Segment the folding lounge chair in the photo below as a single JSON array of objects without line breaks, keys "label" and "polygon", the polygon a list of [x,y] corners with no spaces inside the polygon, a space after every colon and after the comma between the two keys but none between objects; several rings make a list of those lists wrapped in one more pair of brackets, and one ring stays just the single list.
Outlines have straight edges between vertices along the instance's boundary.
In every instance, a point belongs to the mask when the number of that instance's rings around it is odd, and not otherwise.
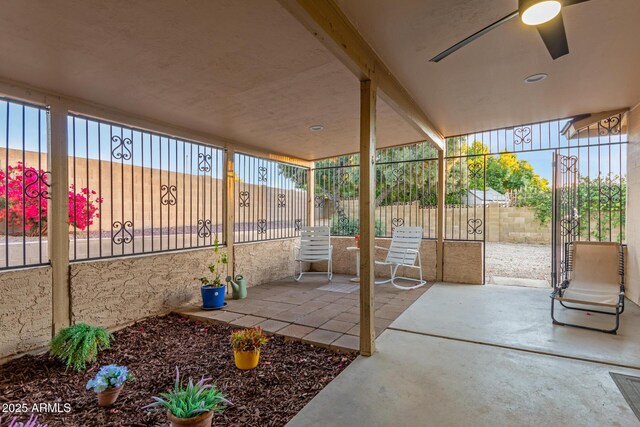
[{"label": "folding lounge chair", "polygon": [[[624,265],[625,245],[612,242],[570,242],[565,247],[565,280],[556,287],[551,295],[551,315],[554,324],[570,326],[615,334],[619,326],[619,319],[624,310]],[[613,315],[615,316],[615,326],[610,329],[604,329],[558,321],[555,317],[554,306],[555,301],[559,302],[564,308]]]},{"label": "folding lounge chair", "polygon": [[298,268],[294,268],[294,278],[298,282],[304,274],[326,274],[323,272],[303,272],[303,263],[307,262],[311,263],[316,262],[327,261],[327,277],[330,282],[332,279],[332,247],[329,227],[302,227],[300,233],[300,243],[299,247],[294,247],[294,260]]},{"label": "folding lounge chair", "polygon": [[[391,275],[390,279],[375,282],[376,284],[391,283],[394,287],[407,290],[418,288],[426,284],[422,277],[422,270],[419,250],[422,238],[423,230],[421,227],[414,227],[403,226],[395,228],[392,236],[392,240],[389,248],[376,246],[376,249],[388,251],[385,261],[375,261],[375,264],[389,266]],[[414,268],[419,270],[419,279],[397,276],[397,272],[400,267]],[[404,286],[396,283],[397,278],[412,282],[417,282],[412,286]]]}]

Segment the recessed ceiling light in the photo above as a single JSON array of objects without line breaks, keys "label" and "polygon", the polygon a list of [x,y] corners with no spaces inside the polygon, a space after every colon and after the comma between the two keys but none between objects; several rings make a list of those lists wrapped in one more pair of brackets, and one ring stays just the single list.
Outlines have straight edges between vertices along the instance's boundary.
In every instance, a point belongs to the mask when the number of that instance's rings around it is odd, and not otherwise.
[{"label": "recessed ceiling light", "polygon": [[322,125],[313,125],[309,127],[309,130],[313,132],[318,132],[323,130],[324,128],[324,126]]},{"label": "recessed ceiling light", "polygon": [[522,22],[527,25],[539,25],[549,21],[556,17],[561,12],[562,4],[557,0],[519,0],[519,11]]},{"label": "recessed ceiling light", "polygon": [[523,80],[527,83],[534,83],[539,82],[547,78],[549,76],[545,73],[537,73],[539,74],[534,74],[527,77]]}]

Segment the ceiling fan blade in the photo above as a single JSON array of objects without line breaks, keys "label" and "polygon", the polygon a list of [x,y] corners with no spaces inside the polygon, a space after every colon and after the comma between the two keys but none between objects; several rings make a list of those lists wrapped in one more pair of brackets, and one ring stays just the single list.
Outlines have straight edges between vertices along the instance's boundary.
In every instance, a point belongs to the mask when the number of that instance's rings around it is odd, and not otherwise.
[{"label": "ceiling fan blade", "polygon": [[537,29],[547,49],[554,60],[569,53],[569,48],[562,16],[562,12],[552,20],[543,24],[538,25]]},{"label": "ceiling fan blade", "polygon": [[564,0],[562,3],[564,7],[569,6],[576,4],[585,2],[591,0]]},{"label": "ceiling fan blade", "polygon": [[430,60],[430,62],[438,62],[480,37],[508,21],[518,16],[520,12],[515,11],[475,33],[456,44],[437,55]]}]

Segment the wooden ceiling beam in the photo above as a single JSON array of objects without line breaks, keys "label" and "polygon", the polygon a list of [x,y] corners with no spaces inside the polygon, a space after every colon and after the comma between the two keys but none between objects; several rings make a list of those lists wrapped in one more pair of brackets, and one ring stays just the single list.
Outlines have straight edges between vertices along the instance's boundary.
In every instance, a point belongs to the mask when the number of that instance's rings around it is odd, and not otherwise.
[{"label": "wooden ceiling beam", "polygon": [[422,110],[367,42],[359,33],[333,0],[277,0],[286,9],[297,19],[315,36],[350,70],[362,81],[370,79],[375,80],[380,92],[380,97],[409,123],[429,142],[439,150],[443,150],[445,145],[443,136],[437,130],[429,118]]}]

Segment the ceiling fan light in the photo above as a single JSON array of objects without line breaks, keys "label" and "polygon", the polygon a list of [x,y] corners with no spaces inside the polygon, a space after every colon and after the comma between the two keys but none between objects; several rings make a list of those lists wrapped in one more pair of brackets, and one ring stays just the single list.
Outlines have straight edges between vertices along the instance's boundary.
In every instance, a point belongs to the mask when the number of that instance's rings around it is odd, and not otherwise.
[{"label": "ceiling fan light", "polygon": [[527,25],[539,25],[549,21],[554,18],[560,13],[562,6],[561,2],[557,0],[519,0],[519,11],[522,22]]}]

